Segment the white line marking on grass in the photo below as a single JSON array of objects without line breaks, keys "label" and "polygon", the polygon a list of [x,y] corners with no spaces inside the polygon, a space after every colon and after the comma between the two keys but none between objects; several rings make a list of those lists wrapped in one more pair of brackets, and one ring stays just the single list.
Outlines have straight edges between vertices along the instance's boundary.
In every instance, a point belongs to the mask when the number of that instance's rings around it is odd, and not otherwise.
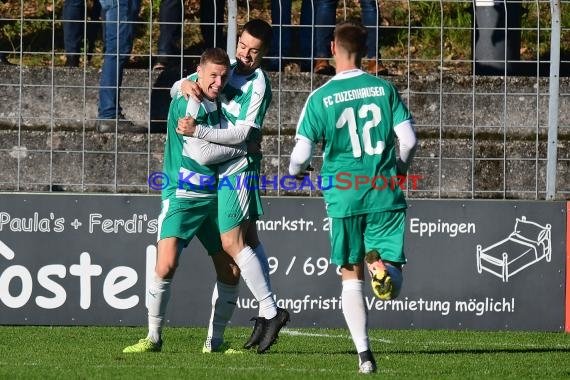
[{"label": "white line marking on grass", "polygon": [[280,332],[287,335],[296,336],[317,337],[323,337],[340,338],[338,337],[344,338],[348,338],[348,336],[346,335],[336,335],[332,334],[316,333],[310,333],[297,330],[288,329],[284,329]]},{"label": "white line marking on grass", "polygon": [[[318,337],[333,338],[342,338],[351,339],[349,335],[340,335],[320,333],[310,333],[297,330],[289,329],[283,329],[280,334],[284,334],[292,336]],[[371,341],[376,341],[386,343],[392,343],[392,341],[380,338],[370,338]]]}]

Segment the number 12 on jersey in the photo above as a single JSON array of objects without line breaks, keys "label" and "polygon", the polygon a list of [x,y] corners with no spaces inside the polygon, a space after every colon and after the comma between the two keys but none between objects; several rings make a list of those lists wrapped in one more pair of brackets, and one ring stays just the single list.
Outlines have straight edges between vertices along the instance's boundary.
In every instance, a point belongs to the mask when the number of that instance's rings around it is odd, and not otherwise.
[{"label": "number 12 on jersey", "polygon": [[[379,106],[375,104],[364,104],[358,110],[358,118],[363,120],[367,119],[364,124],[362,130],[362,139],[365,153],[369,155],[381,155],[385,148],[385,141],[377,141],[376,146],[372,147],[371,134],[371,129],[378,127],[381,121],[381,111]],[[354,157],[358,158],[362,156],[362,151],[360,137],[358,134],[357,129],[356,117],[354,108],[348,107],[343,110],[336,123],[336,128],[341,129],[348,125],[348,130]],[[370,113],[371,118],[368,117]]]}]

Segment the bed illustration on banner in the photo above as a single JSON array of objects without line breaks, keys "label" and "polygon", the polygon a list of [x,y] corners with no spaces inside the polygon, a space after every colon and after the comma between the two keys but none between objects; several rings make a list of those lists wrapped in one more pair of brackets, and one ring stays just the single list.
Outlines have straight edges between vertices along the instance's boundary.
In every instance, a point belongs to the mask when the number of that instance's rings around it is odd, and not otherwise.
[{"label": "bed illustration on banner", "polygon": [[488,272],[502,279],[503,282],[508,282],[509,278],[526,268],[543,259],[547,262],[551,262],[551,225],[547,224],[543,226],[537,223],[527,220],[525,216],[516,219],[514,230],[510,233],[508,237],[485,248],[477,244],[477,270],[480,275],[484,271]]}]

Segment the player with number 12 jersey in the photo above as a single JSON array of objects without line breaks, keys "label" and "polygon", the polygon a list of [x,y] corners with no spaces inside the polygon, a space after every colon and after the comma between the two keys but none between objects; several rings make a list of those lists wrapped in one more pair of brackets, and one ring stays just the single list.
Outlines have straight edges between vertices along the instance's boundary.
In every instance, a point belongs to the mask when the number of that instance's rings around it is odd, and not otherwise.
[{"label": "player with number 12 jersey", "polygon": [[311,93],[302,111],[297,127],[297,137],[304,137],[314,142],[325,141],[324,150],[325,159],[321,172],[323,180],[323,190],[328,216],[338,218],[374,212],[379,212],[406,208],[406,202],[400,186],[391,186],[391,180],[398,175],[395,164],[396,158],[394,129],[400,124],[411,120],[411,114],[401,99],[395,86],[384,79],[365,74],[362,70],[355,69],[339,73],[321,87]]}]

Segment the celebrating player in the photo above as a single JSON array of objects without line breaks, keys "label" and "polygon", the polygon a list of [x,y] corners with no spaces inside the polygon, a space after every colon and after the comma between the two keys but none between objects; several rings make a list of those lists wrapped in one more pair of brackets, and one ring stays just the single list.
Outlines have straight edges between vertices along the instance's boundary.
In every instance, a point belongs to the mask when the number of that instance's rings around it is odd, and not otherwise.
[{"label": "celebrating player", "polygon": [[[124,349],[124,353],[158,352],[162,347],[161,331],[163,327],[166,308],[170,297],[171,285],[178,263],[179,256],[194,236],[198,237],[215,263],[219,283],[230,288],[235,288],[239,277],[239,271],[230,257],[223,251],[217,224],[217,194],[215,184],[211,181],[217,178],[217,163],[236,157],[242,157],[247,153],[245,143],[230,147],[208,143],[204,141],[176,133],[178,119],[187,116],[197,123],[209,125],[213,128],[220,128],[219,102],[216,98],[227,82],[230,62],[226,52],[218,48],[212,48],[203,52],[197,72],[197,83],[203,95],[203,101],[197,102],[193,99],[187,100],[181,96],[172,100],[169,111],[167,138],[165,144],[163,171],[171,180],[162,193],[162,208],[159,216],[158,251],[154,277],[149,287],[147,296],[148,322],[148,336],[137,343]],[[228,313],[227,309],[219,308],[218,313]],[[184,178],[178,181],[173,179]]]},{"label": "celebrating player", "polygon": [[[235,260],[259,305],[259,313],[253,331],[244,348],[250,348],[257,346],[258,353],[266,352],[275,341],[280,330],[289,321],[289,313],[285,310],[277,307],[273,298],[270,284],[269,267],[263,246],[257,236],[256,221],[263,212],[258,186],[255,182],[259,180],[261,154],[249,154],[248,156],[234,159],[220,165],[219,176],[229,186],[220,186],[218,191],[219,205],[219,221],[223,248]],[[236,61],[231,66],[228,84],[220,97],[222,104],[222,129],[214,129],[195,125],[186,119],[179,120],[178,132],[218,144],[238,144],[247,141],[261,141],[261,127],[272,97],[269,79],[260,67],[263,56],[268,50],[272,35],[272,27],[263,20],[253,19],[245,24],[236,48]],[[213,296],[213,308],[206,343],[215,351],[223,341],[223,330],[229,319],[221,318],[217,310],[220,304],[236,305],[237,293],[216,287]],[[190,80],[182,80],[174,84],[172,91],[173,95],[180,91],[186,96],[195,96],[196,85]],[[239,178],[247,178],[249,183],[238,185]],[[259,276],[257,267],[261,265],[263,275]]]}]

